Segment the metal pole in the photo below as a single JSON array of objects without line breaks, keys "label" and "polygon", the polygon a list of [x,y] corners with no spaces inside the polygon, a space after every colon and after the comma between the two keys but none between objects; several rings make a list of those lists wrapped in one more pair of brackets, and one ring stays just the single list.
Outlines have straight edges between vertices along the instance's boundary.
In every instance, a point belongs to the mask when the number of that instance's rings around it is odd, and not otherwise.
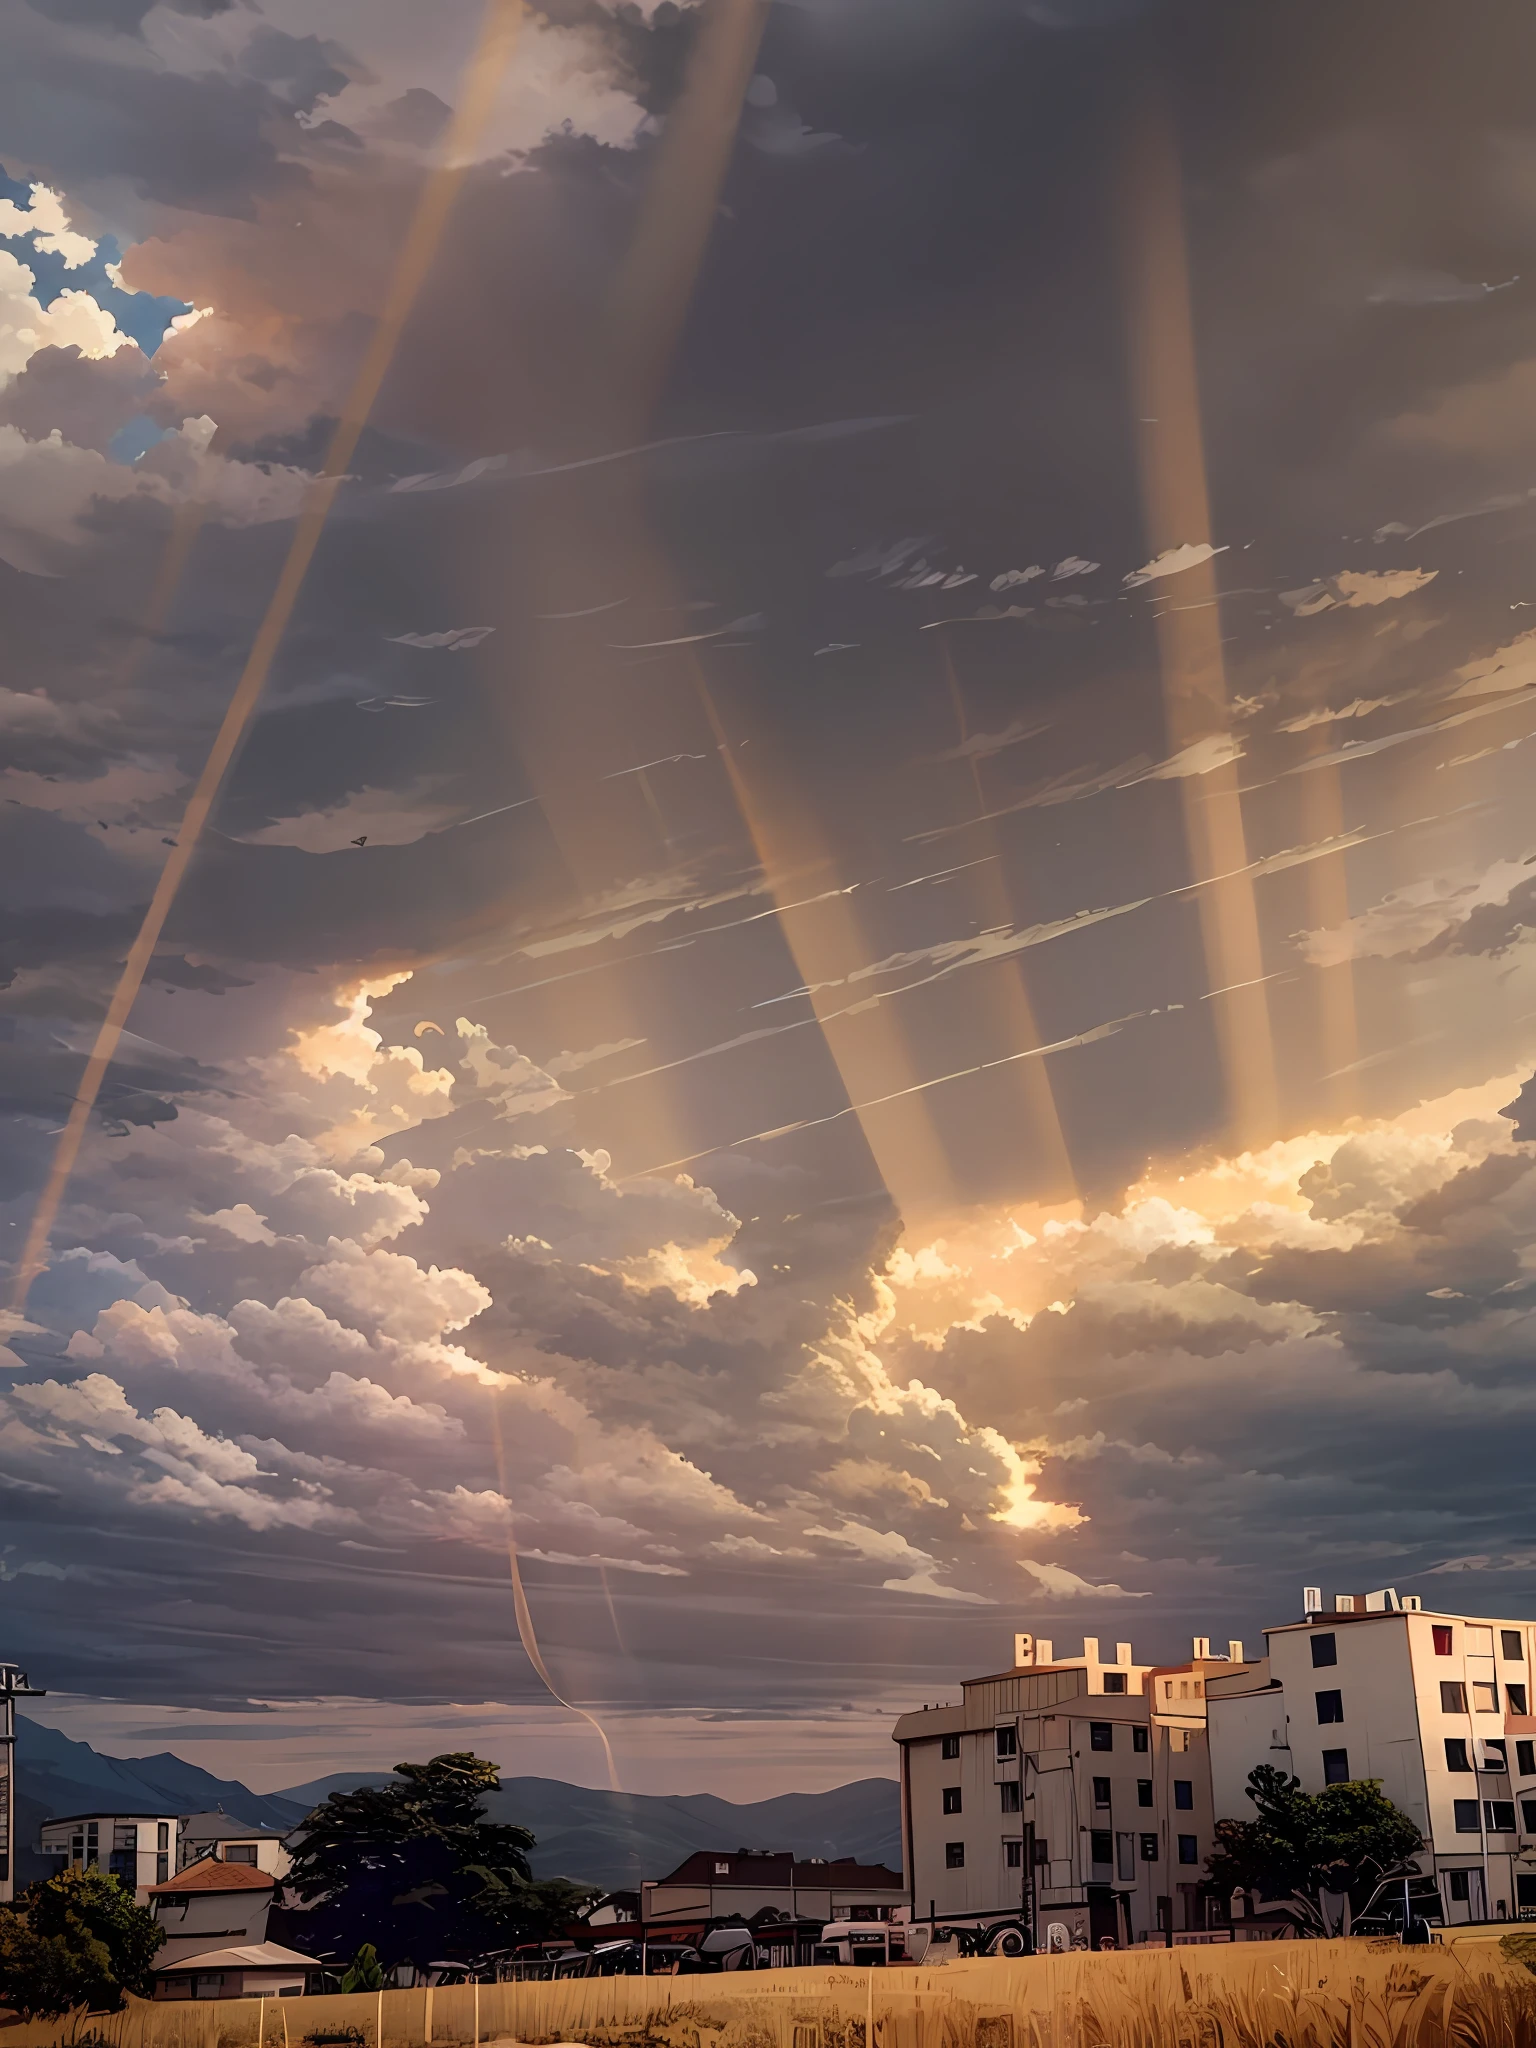
[{"label": "metal pole", "polygon": [[1475,1722],[1471,1697],[1472,1685],[1467,1661],[1466,1626],[1465,1622],[1460,1624],[1463,1646],[1463,1689],[1464,1709],[1467,1719],[1480,1843],[1480,1853],[1483,1882],[1483,1914],[1491,1918],[1490,1880],[1484,1807]]},{"label": "metal pole", "polygon": [[0,1903],[13,1903],[15,1894],[15,1700],[19,1697],[44,1697],[46,1690],[32,1688],[25,1673],[13,1664],[0,1665],[0,1705],[4,1706],[0,1719],[0,1769],[5,1780],[0,1794],[0,1829],[4,1830],[0,1843]]}]

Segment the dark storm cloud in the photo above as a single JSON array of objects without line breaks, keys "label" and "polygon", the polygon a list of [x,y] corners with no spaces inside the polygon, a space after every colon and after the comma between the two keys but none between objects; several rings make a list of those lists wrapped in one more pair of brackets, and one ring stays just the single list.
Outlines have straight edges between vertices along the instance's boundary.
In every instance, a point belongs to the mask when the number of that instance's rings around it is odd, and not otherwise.
[{"label": "dark storm cloud", "polygon": [[[346,1666],[384,1697],[532,1695],[508,1646],[505,1517],[488,1416],[502,1402],[512,1510],[553,1644],[591,1697],[790,1706],[996,1654],[997,1617],[1051,1597],[1029,1559],[1090,1588],[1058,1609],[1251,1629],[1323,1554],[1404,1578],[1452,1556],[1512,1556],[1523,1531],[1530,1177],[1507,1132],[1449,1097],[1529,1062],[1520,1021],[1521,883],[1359,976],[1360,1063],[1439,1028],[1412,1006],[1459,1001],[1468,1044],[1348,1100],[1360,1121],[1225,1213],[1220,1192],[1260,1168],[1220,1154],[1209,1206],[1174,1178],[1127,1197],[1148,1155],[1216,1141],[1222,1100],[1193,905],[1091,920],[1188,882],[1177,747],[1165,730],[1153,613],[1180,600],[1176,577],[1147,584],[1113,223],[1120,110],[1158,51],[1183,130],[1233,729],[1293,1127],[1334,1131],[1309,965],[1324,864],[1289,852],[1351,844],[1353,900],[1378,906],[1428,875],[1518,861],[1520,706],[1488,712],[1492,769],[1453,763],[1437,722],[1458,674],[1517,627],[1527,478],[1507,439],[1536,335],[1524,289],[1447,299],[1423,279],[1499,280],[1525,264],[1533,204],[1523,18],[1482,37],[1428,5],[1228,13],[1043,4],[776,9],[650,455],[625,459],[594,427],[595,336],[654,152],[561,135],[471,176],[156,964],[75,1186],[4,1391],[14,1540],[68,1580],[8,1576],[16,1627],[61,1686],[205,1700],[324,1695]],[[223,70],[172,74],[132,39],[148,10],[57,3],[24,22],[7,144],[73,200],[135,194],[144,278],[215,310],[155,358],[37,355],[0,396],[0,426],[100,452],[131,412],[215,417],[238,469],[203,472],[117,503],[89,493],[42,577],[0,580],[25,677],[0,704],[6,784],[6,1228],[16,1234],[100,1010],[278,574],[302,477],[317,467],[371,318],[446,99],[414,85],[346,138],[302,132],[369,55],[257,19]],[[719,1147],[883,1091],[799,1009],[794,1033],[759,1038],[757,1007],[811,980],[871,993],[871,963],[976,959],[967,976],[879,1003],[915,1082],[1026,1051],[1000,938],[1062,926],[1026,957],[1037,1041],[1175,1003],[1186,1007],[1047,1066],[1087,1204],[1081,1222],[1011,1213],[1036,1187],[1040,1134],[989,1078],[923,1097],[969,1216],[931,1245],[901,1224],[853,1116],[752,1158]],[[696,22],[572,6],[639,109],[668,105]],[[168,619],[138,626],[174,511],[214,473],[246,500],[290,489],[286,510],[206,520]],[[826,572],[907,537],[953,588]],[[1026,618],[935,626],[1034,563]],[[617,1666],[596,1564],[599,1559],[649,1654]],[[1433,1131],[1395,1128],[1445,1058],[1448,1105]],[[473,649],[411,644],[472,622],[493,629]],[[687,1152],[698,1185],[634,1171]],[[942,864],[913,841],[966,834]],[[414,977],[361,999],[359,975]]]}]

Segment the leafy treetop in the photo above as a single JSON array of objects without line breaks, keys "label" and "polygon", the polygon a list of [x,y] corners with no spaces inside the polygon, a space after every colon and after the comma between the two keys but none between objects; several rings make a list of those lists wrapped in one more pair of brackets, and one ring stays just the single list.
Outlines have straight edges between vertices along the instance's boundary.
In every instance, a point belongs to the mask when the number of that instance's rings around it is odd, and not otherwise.
[{"label": "leafy treetop", "polygon": [[118,2011],[127,1990],[147,1997],[152,1989],[152,1959],[166,1937],[154,1917],[115,1876],[93,1869],[67,1869],[29,1886],[11,1907],[0,1907],[0,2001],[26,2016],[55,2017],[82,2006],[98,2011]]},{"label": "leafy treetop", "polygon": [[389,1784],[333,1794],[307,1817],[283,1891],[314,1909],[303,1916],[304,1940],[297,1919],[288,1925],[297,1945],[357,1956],[365,1943],[375,1946],[378,1969],[468,1954],[548,1931],[568,1920],[589,1891],[557,1880],[534,1883],[526,1855],[536,1840],[525,1827],[487,1820],[483,1802],[500,1788],[498,1767],[470,1753],[447,1753],[422,1764],[401,1763]]},{"label": "leafy treetop", "polygon": [[1241,1886],[1269,1899],[1299,1897],[1310,1902],[1319,1890],[1348,1893],[1357,1912],[1381,1877],[1396,1872],[1423,1847],[1420,1829],[1385,1797],[1377,1780],[1355,1780],[1330,1786],[1315,1794],[1304,1793],[1297,1778],[1272,1766],[1260,1766],[1249,1774],[1247,1793],[1256,1810],[1253,1820],[1222,1819],[1214,1827],[1216,1846],[1208,1865],[1213,1886],[1224,1894]]}]

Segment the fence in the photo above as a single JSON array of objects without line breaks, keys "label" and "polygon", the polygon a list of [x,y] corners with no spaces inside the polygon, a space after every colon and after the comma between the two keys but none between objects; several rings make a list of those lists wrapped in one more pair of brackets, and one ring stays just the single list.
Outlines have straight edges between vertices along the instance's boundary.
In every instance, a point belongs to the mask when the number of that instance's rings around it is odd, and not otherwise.
[{"label": "fence", "polygon": [[499,2048],[515,2043],[583,2043],[592,2048],[1536,2048],[1536,1979],[1491,1938],[1405,1950],[1392,1941],[1291,1942],[952,1963],[942,1968],[734,1973],[716,1977],[575,1979],[561,1982],[447,1987],[299,1999],[133,2002],[119,2015],[8,2025],[0,2035],[3,2048]]}]

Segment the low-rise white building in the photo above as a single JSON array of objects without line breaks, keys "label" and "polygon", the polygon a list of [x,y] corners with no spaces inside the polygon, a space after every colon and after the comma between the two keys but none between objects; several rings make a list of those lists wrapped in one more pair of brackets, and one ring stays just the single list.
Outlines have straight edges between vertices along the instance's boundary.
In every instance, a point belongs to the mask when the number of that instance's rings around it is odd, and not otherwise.
[{"label": "low-rise white building", "polygon": [[1260,1665],[1211,1682],[1208,1705],[1213,1793],[1217,1815],[1252,1817],[1245,1791],[1248,1772],[1265,1762],[1293,1772],[1308,1793],[1351,1779],[1377,1779],[1388,1798],[1418,1825],[1427,1843],[1419,1865],[1437,1877],[1447,1923],[1536,1917],[1536,1720],[1531,1711],[1536,1632],[1531,1623],[1424,1611],[1417,1599],[1391,1591],[1335,1596],[1326,1606],[1319,1589],[1308,1588],[1304,1619],[1265,1630],[1269,1655]]},{"label": "low-rise white building", "polygon": [[286,1875],[292,1862],[282,1832],[235,1818],[220,1809],[180,1817],[177,1838],[177,1866],[179,1870],[206,1856],[259,1869],[280,1880]]},{"label": "low-rise white building", "polygon": [[98,1869],[119,1877],[123,1883],[132,1886],[140,1904],[146,1902],[150,1888],[172,1875],[178,1823],[175,1815],[92,1813],[48,1819],[40,1826],[39,1853],[58,1859],[58,1868]]},{"label": "low-rise white building", "polygon": [[156,1971],[184,1963],[184,1959],[230,1944],[263,1944],[276,1884],[272,1876],[249,1865],[205,1857],[167,1881],[152,1888],[149,1903],[166,1937],[156,1959]]}]

